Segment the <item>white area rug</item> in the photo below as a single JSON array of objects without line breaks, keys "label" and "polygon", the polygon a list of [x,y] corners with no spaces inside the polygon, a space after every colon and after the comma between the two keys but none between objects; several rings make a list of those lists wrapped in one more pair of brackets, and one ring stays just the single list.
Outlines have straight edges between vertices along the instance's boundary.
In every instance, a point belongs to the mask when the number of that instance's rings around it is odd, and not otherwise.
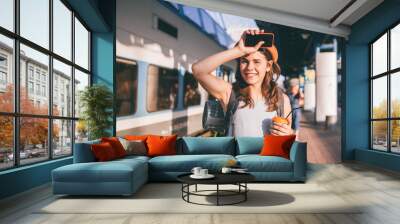
[{"label": "white area rug", "polygon": [[[248,184],[249,189],[247,201],[236,205],[218,206],[208,206],[191,204],[182,200],[181,195],[181,184],[175,183],[152,183],[144,185],[135,195],[129,197],[78,197],[67,196],[59,197],[53,201],[37,210],[35,213],[59,213],[88,214],[106,213],[110,214],[127,213],[360,213],[360,209],[354,204],[349,203],[322,187],[315,184],[294,184],[290,183],[286,184],[278,183],[267,184],[263,183],[257,184]],[[193,196],[191,200],[202,203],[215,203],[215,197],[201,197]],[[215,185],[201,185],[197,190],[215,189]],[[231,197],[226,197],[221,201],[226,203],[239,198]],[[224,185],[224,189],[232,188],[235,186],[228,187]]]}]

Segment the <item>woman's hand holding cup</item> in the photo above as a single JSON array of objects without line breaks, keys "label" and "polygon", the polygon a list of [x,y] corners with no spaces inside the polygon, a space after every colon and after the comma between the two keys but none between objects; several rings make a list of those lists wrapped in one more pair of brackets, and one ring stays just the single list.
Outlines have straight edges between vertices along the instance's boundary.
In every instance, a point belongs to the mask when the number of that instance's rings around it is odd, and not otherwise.
[{"label": "woman's hand holding cup", "polygon": [[285,118],[279,117],[274,117],[272,120],[271,130],[270,131],[272,135],[283,136],[287,135],[291,135],[293,134],[293,130],[291,129],[289,121]]}]

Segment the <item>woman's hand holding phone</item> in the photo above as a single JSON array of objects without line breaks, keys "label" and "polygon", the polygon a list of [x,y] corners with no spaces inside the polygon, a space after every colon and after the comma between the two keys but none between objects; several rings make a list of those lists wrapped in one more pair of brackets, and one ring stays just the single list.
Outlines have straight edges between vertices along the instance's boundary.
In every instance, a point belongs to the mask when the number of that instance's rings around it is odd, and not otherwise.
[{"label": "woman's hand holding phone", "polygon": [[264,41],[261,41],[256,44],[256,45],[251,47],[245,46],[245,41],[246,35],[256,35],[264,32],[264,30],[250,29],[244,31],[236,47],[238,49],[244,54],[249,54],[258,51],[259,48],[263,45]]}]

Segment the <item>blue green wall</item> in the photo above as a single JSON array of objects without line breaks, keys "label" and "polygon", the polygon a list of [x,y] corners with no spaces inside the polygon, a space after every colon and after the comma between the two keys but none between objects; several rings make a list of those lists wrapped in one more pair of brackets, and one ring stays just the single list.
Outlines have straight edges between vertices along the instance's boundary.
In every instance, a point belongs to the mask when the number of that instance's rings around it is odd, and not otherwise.
[{"label": "blue green wall", "polygon": [[350,35],[346,45],[346,54],[345,101],[344,134],[344,148],[342,148],[342,158],[345,160],[356,160],[383,167],[388,169],[399,170],[400,164],[399,156],[391,155],[389,160],[387,154],[369,150],[369,78],[369,53],[368,44],[394,24],[400,21],[400,0],[386,0],[352,26]]},{"label": "blue green wall", "polygon": [[[103,83],[110,87],[110,89],[114,90],[114,74],[115,52],[115,0],[66,0],[89,27],[92,32],[91,42],[92,46],[91,58],[92,80],[93,83]],[[47,183],[51,181],[51,171],[56,168],[62,166],[72,163],[72,157],[49,161],[42,163],[26,166],[0,172],[0,199],[22,192]],[[110,126],[110,132],[115,132],[114,128]],[[113,117],[114,123],[115,128],[115,117]]]}]

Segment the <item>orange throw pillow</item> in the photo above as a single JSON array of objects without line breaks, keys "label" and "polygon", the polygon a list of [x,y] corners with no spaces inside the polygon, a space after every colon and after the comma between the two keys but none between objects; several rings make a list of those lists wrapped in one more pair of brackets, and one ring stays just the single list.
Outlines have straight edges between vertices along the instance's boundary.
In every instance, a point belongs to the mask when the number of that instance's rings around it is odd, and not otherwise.
[{"label": "orange throw pillow", "polygon": [[161,136],[152,135],[148,136],[146,141],[148,148],[148,156],[155,157],[153,156],[170,155],[175,155],[176,153],[176,145],[177,135],[167,136]]},{"label": "orange throw pillow", "polygon": [[149,135],[137,135],[139,136],[131,135],[126,135],[123,137],[127,140],[131,140],[129,141],[136,140],[146,141],[146,140],[148,136]]},{"label": "orange throw pillow", "polygon": [[265,156],[278,156],[283,157],[289,159],[290,157],[290,149],[294,141],[295,141],[296,135],[279,136],[269,135],[265,135],[264,138],[264,142],[263,147],[260,153],[260,155]]},{"label": "orange throw pillow", "polygon": [[126,151],[123,146],[120,142],[118,138],[116,137],[103,137],[101,140],[101,142],[109,142],[112,147],[114,151],[117,158],[125,157],[126,155]]},{"label": "orange throw pillow", "polygon": [[117,155],[116,157],[115,152],[110,143],[106,142],[104,142],[97,144],[93,144],[91,145],[91,149],[97,161],[101,161],[99,162],[105,161],[109,161],[117,158]]}]

